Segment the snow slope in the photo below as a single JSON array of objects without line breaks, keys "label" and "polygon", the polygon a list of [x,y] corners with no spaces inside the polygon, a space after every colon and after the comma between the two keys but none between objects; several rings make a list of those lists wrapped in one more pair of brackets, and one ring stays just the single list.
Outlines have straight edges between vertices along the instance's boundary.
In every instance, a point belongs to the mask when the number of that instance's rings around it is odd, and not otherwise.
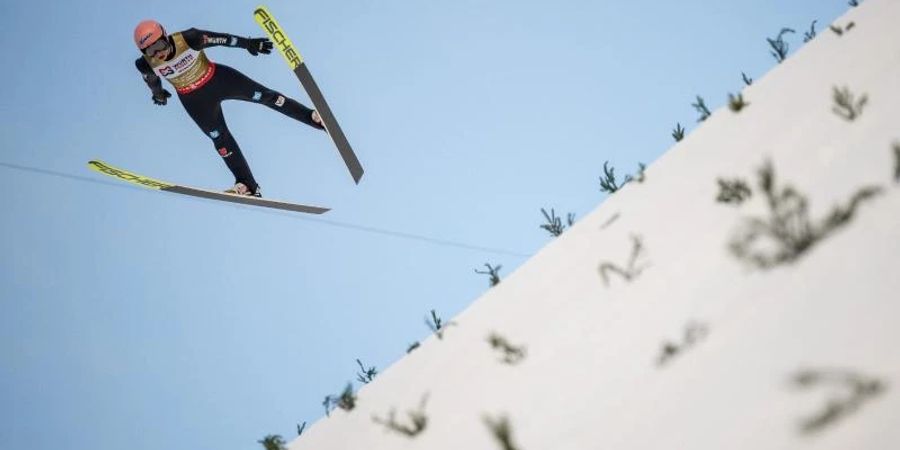
[{"label": "snow slope", "polygon": [[[843,29],[851,22],[856,25],[840,36],[828,29],[742,92],[749,106],[737,113],[723,107],[646,170],[646,181],[629,183],[452,320],[441,340],[433,336],[360,390],[354,410],[337,409],[290,444],[290,450],[363,449],[504,449],[484,419],[507,417],[514,449],[900,449],[900,350],[900,276],[900,188],[895,181],[895,146],[900,140],[900,1],[868,0],[833,23]],[[836,207],[853,212],[852,217],[787,262],[763,269],[733,255],[728,245],[752,217],[767,222],[773,216],[758,182],[758,171],[771,160],[777,192],[790,185],[809,203],[806,216],[797,201],[781,205],[817,229]],[[410,424],[406,411],[417,410],[423,401],[427,427],[414,438],[390,430],[372,419],[397,411],[397,423]],[[833,87],[844,87],[869,99],[860,117],[851,122],[834,113]],[[753,195],[741,205],[718,203],[719,179],[745,179]],[[519,364],[505,364],[487,340],[493,332],[528,352]],[[607,270],[608,284],[600,273],[605,262],[627,269],[637,236],[642,246],[630,281]],[[752,243],[755,250],[771,253],[787,247],[773,238],[762,238]],[[865,188],[857,203],[850,201]]]}]

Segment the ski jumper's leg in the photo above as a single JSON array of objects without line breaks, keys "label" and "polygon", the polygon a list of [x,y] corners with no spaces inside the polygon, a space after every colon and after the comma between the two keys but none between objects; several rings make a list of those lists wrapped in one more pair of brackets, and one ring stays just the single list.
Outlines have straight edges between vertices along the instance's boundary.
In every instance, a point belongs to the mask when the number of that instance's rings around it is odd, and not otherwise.
[{"label": "ski jumper's leg", "polygon": [[216,77],[222,76],[227,82],[227,99],[239,100],[264,104],[272,109],[306,124],[318,129],[325,129],[311,119],[313,110],[295,100],[262,85],[236,70],[226,66],[218,65]]},{"label": "ski jumper's leg", "polygon": [[199,90],[179,96],[186,111],[204,133],[211,139],[216,150],[235,177],[235,182],[243,183],[253,192],[257,191],[258,185],[253,176],[249,166],[236,141],[230,132],[225,121],[220,102],[225,99],[222,93],[223,83],[218,82],[219,73],[215,74],[213,79]]}]

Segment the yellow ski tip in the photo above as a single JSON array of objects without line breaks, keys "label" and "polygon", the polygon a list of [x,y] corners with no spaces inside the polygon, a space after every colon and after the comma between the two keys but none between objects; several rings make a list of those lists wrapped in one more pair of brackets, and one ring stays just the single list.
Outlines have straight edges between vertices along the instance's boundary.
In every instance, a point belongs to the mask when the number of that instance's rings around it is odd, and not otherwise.
[{"label": "yellow ski tip", "polygon": [[303,64],[303,59],[299,52],[284,32],[274,17],[265,5],[260,5],[254,11],[254,16],[255,20],[263,29],[278,49],[292,70],[296,69],[299,65]]},{"label": "yellow ski tip", "polygon": [[174,186],[173,184],[143,176],[120,168],[115,167],[99,160],[92,160],[87,163],[89,168],[97,172],[137,185],[152,189],[162,189]]}]

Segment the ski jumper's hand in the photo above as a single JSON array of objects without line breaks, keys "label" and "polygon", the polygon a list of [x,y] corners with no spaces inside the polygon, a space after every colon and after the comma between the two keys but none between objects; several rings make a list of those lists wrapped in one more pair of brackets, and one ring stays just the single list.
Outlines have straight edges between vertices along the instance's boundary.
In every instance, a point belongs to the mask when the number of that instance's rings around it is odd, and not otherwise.
[{"label": "ski jumper's hand", "polygon": [[162,89],[153,93],[152,98],[153,102],[157,105],[167,105],[167,98],[171,97],[171,93],[165,89]]},{"label": "ski jumper's hand", "polygon": [[270,54],[273,47],[273,43],[267,38],[248,38],[247,43],[247,49],[250,54],[256,56],[260,53],[266,54]]}]

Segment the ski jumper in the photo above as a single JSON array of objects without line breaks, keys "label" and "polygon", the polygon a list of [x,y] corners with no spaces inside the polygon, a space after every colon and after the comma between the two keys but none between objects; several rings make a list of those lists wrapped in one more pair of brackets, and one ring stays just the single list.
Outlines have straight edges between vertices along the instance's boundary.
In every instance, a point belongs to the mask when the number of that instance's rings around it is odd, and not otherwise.
[{"label": "ski jumper", "polygon": [[258,187],[247,162],[234,138],[228,130],[221,107],[221,102],[225,100],[239,100],[263,104],[279,112],[318,129],[325,129],[311,119],[313,110],[298,102],[260,84],[238,71],[228,66],[214,63],[208,59],[203,49],[214,46],[247,48],[248,39],[223,33],[211,32],[193,28],[167,36],[169,42],[174,48],[169,59],[163,60],[144,55],[136,60],[136,66],[155,95],[163,90],[160,78],[164,78],[173,85],[185,110],[203,132],[212,140],[216,150],[235,177],[236,182],[244,183],[253,193]]}]

